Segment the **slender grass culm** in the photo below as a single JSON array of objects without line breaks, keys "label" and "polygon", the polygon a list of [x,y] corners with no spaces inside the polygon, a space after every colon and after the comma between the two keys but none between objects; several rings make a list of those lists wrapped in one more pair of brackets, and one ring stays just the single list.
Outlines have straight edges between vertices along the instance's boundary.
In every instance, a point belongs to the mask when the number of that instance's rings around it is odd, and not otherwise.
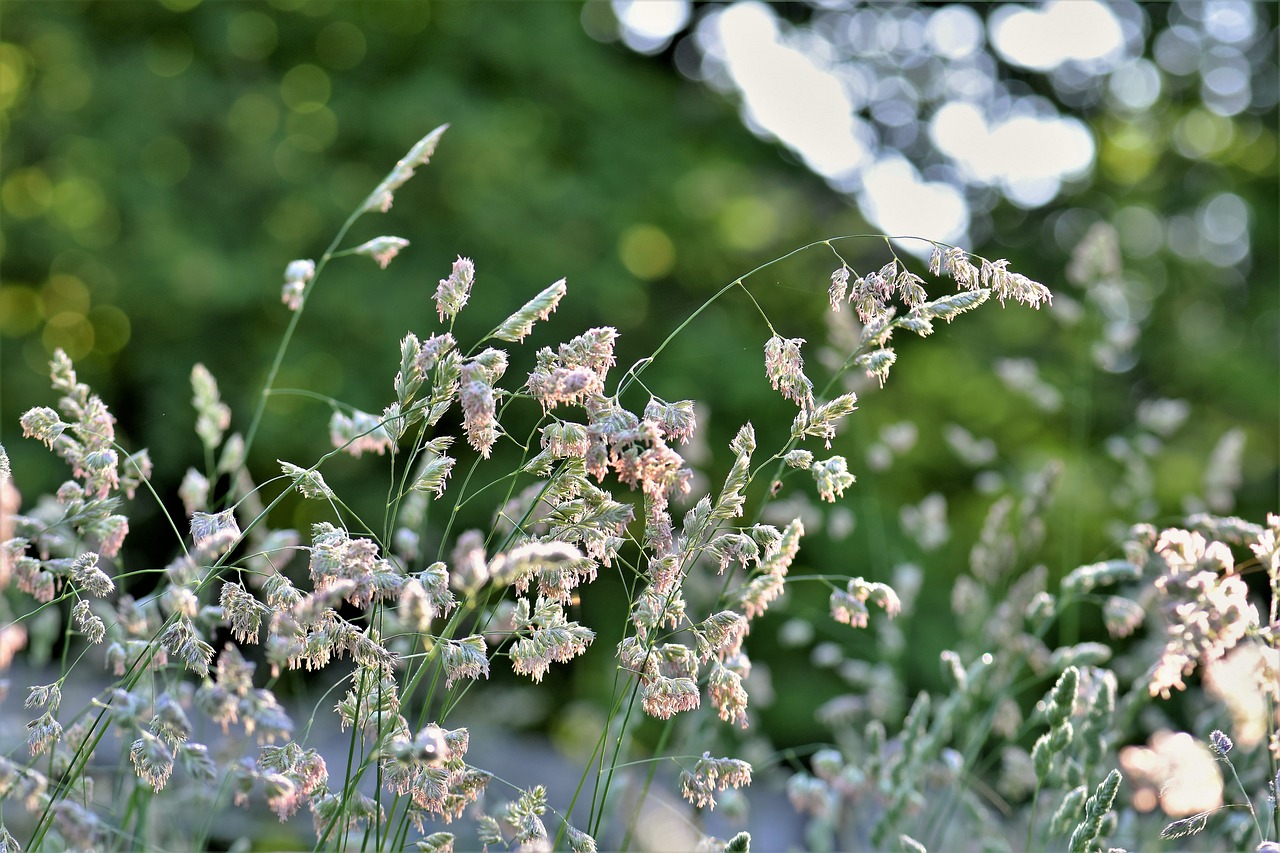
[{"label": "slender grass culm", "polygon": [[[1226,766],[1246,802],[1232,808],[1192,790],[1163,837],[1186,839],[1218,824],[1219,838],[1273,850],[1280,831],[1276,794],[1276,600],[1280,587],[1280,517],[1261,524],[1201,515],[1170,529],[1133,526],[1120,557],[1069,571],[1053,592],[1044,567],[1030,568],[1058,470],[1052,464],[994,503],[953,597],[962,634],[941,661],[948,692],[878,706],[876,681],[901,683],[869,666],[843,673],[858,695],[816,709],[833,742],[803,752],[722,756],[723,730],[748,730],[753,678],[747,642],[754,623],[785,591],[806,530],[802,517],[770,524],[764,509],[785,477],[833,504],[855,483],[855,471],[830,443],[858,401],[842,380],[862,375],[883,384],[895,364],[894,333],[921,335],[989,301],[1049,305],[1049,289],[997,262],[921,238],[832,237],[793,251],[831,253],[830,309],[856,316],[855,333],[819,388],[805,371],[804,339],[785,337],[750,292],[752,278],[781,257],[724,286],[646,358],[616,375],[616,329],[603,325],[535,353],[529,375],[509,381],[510,355],[568,294],[563,278],[547,286],[476,342],[458,341],[454,322],[479,287],[476,262],[460,256],[434,291],[437,327],[405,334],[382,412],[364,412],[329,398],[331,451],[311,462],[279,459],[276,471],[249,471],[270,399],[286,392],[275,385],[308,301],[330,262],[361,255],[385,268],[409,242],[395,235],[343,246],[358,218],[390,209],[397,189],[431,158],[446,129],[441,126],[418,142],[345,222],[322,256],[288,264],[281,299],[291,315],[244,433],[236,433],[212,372],[197,363],[190,373],[204,470],[188,469],[178,492],[187,519],[169,519],[175,557],[161,570],[134,569],[125,557],[129,501],[150,500],[163,510],[147,453],[117,444],[112,414],[59,350],[49,365],[57,403],[22,415],[23,435],[45,443],[73,472],[54,494],[26,501],[0,447],[0,665],[7,670],[36,630],[57,633],[58,664],[25,694],[26,738],[0,744],[0,850],[146,850],[301,847],[336,851],[643,848],[643,803],[669,784],[688,805],[665,812],[685,846],[747,851],[751,835],[712,838],[702,818],[720,802],[738,803],[754,775],[787,767],[786,796],[808,823],[801,841],[816,849],[1102,849],[1151,839],[1142,826],[1158,803],[1171,818],[1167,780],[1198,759]],[[576,784],[517,786],[470,762],[471,735],[459,702],[501,666],[539,686],[553,669],[589,653],[614,657],[604,723],[593,733]],[[704,491],[681,450],[698,431],[696,400],[667,401],[644,381],[651,366],[708,306],[734,293],[752,301],[768,330],[760,370],[781,399],[758,415],[790,424],[777,446],[759,447],[752,422],[736,430],[724,483]],[[913,614],[918,578],[902,571],[892,585],[834,573],[803,577],[827,590],[833,620],[890,639]],[[1132,746],[1135,720],[1203,670],[1210,747],[1192,738]],[[380,518],[357,511],[325,482],[325,465],[339,453],[362,458],[390,484]],[[623,624],[585,624],[581,603],[603,573],[628,592]],[[1053,647],[1054,625],[1092,606],[1113,640]],[[276,690],[287,673],[333,673],[303,713]],[[891,256],[878,270],[858,273],[838,248],[851,239],[881,240]],[[955,292],[935,297],[893,246],[909,240],[924,246],[932,279],[951,278]],[[319,501],[326,519],[301,532],[278,525],[283,502]],[[246,822],[229,838],[216,816],[263,803],[285,829]],[[63,694],[89,683],[95,692],[81,707],[64,707]],[[1146,622],[1155,645],[1120,644]],[[482,506],[487,528],[457,529]],[[331,716],[342,740],[320,736]],[[1259,589],[1270,596],[1269,614],[1254,604]],[[633,737],[645,719],[657,737]]]}]

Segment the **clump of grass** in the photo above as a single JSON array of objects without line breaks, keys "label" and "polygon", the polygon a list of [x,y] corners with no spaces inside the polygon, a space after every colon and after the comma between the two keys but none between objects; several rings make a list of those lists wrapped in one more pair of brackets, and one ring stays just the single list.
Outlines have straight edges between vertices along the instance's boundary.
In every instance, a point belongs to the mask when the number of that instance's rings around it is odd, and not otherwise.
[{"label": "clump of grass", "polygon": [[[742,423],[728,449],[733,463],[721,485],[703,490],[682,450],[698,432],[696,401],[667,401],[643,382],[647,370],[707,306],[734,293],[751,298],[751,273],[726,285],[647,358],[616,375],[616,329],[601,326],[536,351],[527,377],[508,378],[511,354],[568,296],[564,279],[548,285],[475,342],[458,341],[454,321],[485,284],[475,261],[459,257],[434,291],[438,327],[404,334],[382,412],[364,412],[332,399],[328,453],[253,473],[247,464],[295,329],[327,265],[347,256],[368,257],[385,269],[409,243],[386,235],[343,249],[348,230],[364,215],[388,210],[399,187],[431,158],[445,127],[423,138],[355,211],[320,258],[289,263],[280,299],[292,315],[245,433],[236,432],[213,375],[200,364],[190,374],[204,470],[189,468],[178,491],[187,519],[171,519],[175,557],[161,570],[129,567],[127,500],[167,501],[154,491],[148,455],[117,444],[112,414],[60,351],[50,363],[57,408],[31,408],[22,429],[68,462],[73,476],[52,495],[21,505],[0,448],[0,584],[15,591],[1,600],[0,664],[7,667],[36,631],[60,634],[57,678],[29,688],[26,746],[0,757],[0,848],[143,849],[207,846],[213,818],[229,804],[263,803],[281,822],[310,817],[299,838],[319,849],[631,847],[640,808],[619,790],[648,792],[661,773],[695,810],[710,810],[750,784],[758,769],[745,758],[712,754],[725,732],[751,726],[751,628],[786,591],[805,530],[803,520],[761,521],[783,478],[805,479],[820,501],[836,503],[856,481],[848,459],[830,451],[840,425],[858,406],[854,391],[832,392],[851,374],[883,383],[896,363],[895,332],[925,335],[993,298],[1038,307],[1051,299],[1044,285],[955,247],[930,243],[929,273],[953,280],[956,291],[931,300],[922,277],[898,256],[860,275],[828,238],[796,251],[832,252],[829,304],[857,316],[856,332],[821,387],[806,372],[805,343],[765,314],[761,375],[781,397],[760,416],[790,422],[779,445],[760,448],[753,423]],[[1051,594],[1043,568],[1020,572],[1023,556],[1035,551],[1054,468],[995,503],[955,600],[965,635],[943,658],[948,693],[917,695],[900,727],[856,695],[818,710],[837,740],[788,783],[791,802],[814,818],[807,838],[815,848],[947,845],[987,819],[993,803],[1009,806],[1002,824],[1023,827],[1027,843],[1096,850],[1116,828],[1116,746],[1142,699],[1180,689],[1192,669],[1235,661],[1236,648],[1270,648],[1280,570],[1274,517],[1266,527],[1204,516],[1189,529],[1136,529],[1124,559],[1076,570]],[[614,658],[608,710],[573,791],[512,785],[470,762],[470,732],[457,704],[503,666],[536,688],[552,670],[591,653]],[[1127,632],[1152,611],[1169,638],[1153,669],[1139,678],[1104,669],[1112,650],[1100,642],[1048,648],[1048,630],[1067,608],[1096,604]],[[834,621],[892,637],[886,618],[910,619],[917,577],[893,585],[824,574]],[[360,458],[389,486],[381,518],[359,513],[326,483],[325,470],[339,454]],[[302,726],[276,692],[287,672],[336,674]],[[622,624],[585,624],[579,604],[606,572],[628,592]],[[1231,550],[1248,546],[1272,583],[1270,623],[1253,610]],[[318,501],[328,516],[305,532],[277,526],[285,500]],[[110,682],[83,708],[62,708],[63,690],[97,665]],[[333,713],[346,741],[336,752],[314,736],[317,716]],[[748,849],[749,835],[714,840],[686,818],[707,849]],[[461,508],[486,507],[488,526],[457,530]],[[646,717],[660,722],[652,748],[628,736]],[[1043,682],[1054,685],[1028,716],[1016,700]],[[31,830],[20,844],[5,826],[20,807]],[[205,823],[169,818],[196,803]],[[466,817],[475,834],[464,839],[445,827]],[[1264,810],[1250,807],[1261,842]]]}]

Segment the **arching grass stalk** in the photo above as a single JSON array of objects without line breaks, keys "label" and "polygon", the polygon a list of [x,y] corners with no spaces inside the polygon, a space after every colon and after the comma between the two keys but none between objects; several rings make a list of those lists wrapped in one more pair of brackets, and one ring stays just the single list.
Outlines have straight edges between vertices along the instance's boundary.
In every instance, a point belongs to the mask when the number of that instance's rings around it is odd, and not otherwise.
[{"label": "arching grass stalk", "polygon": [[[277,376],[296,329],[301,319],[302,313],[320,275],[331,259],[340,255],[358,252],[361,247],[338,253],[337,249],[354,223],[367,212],[378,210],[384,212],[390,208],[396,190],[412,176],[415,168],[428,162],[448,125],[437,127],[416,144],[365,200],[344,222],[324,252],[308,273],[301,271],[297,275],[305,275],[301,292],[293,294],[286,293],[286,298],[293,298],[296,304],[271,364],[244,440],[244,453],[247,458],[255,439]],[[296,283],[299,278],[293,278],[291,283]]]},{"label": "arching grass stalk", "polygon": [[[361,851],[408,843],[410,824],[460,815],[494,776],[464,763],[468,733],[439,726],[502,656],[517,674],[539,682],[551,666],[585,654],[598,632],[574,620],[581,587],[616,565],[628,598],[606,723],[564,818],[571,845],[588,850],[591,841],[566,822],[590,783],[589,833],[602,832],[621,769],[647,763],[640,801],[626,819],[622,843],[632,843],[637,816],[663,762],[703,752],[681,775],[681,794],[698,808],[714,806],[714,794],[751,783],[750,764],[673,741],[680,730],[707,740],[707,728],[678,729],[673,717],[701,710],[704,691],[721,720],[745,727],[748,625],[778,598],[804,532],[799,518],[782,529],[758,521],[771,496],[747,493],[771,469],[773,485],[791,469],[810,472],[820,497],[833,503],[854,480],[842,455],[819,460],[800,444],[813,437],[829,442],[856,399],[851,392],[823,401],[838,379],[857,368],[883,381],[896,357],[888,343],[895,329],[927,336],[935,319],[948,320],[994,296],[1038,304],[1049,297],[1043,287],[958,249],[933,242],[932,272],[953,276],[961,291],[927,302],[922,280],[898,259],[857,278],[834,242],[882,235],[847,235],[809,243],[732,280],[680,322],[651,353],[610,384],[616,330],[604,326],[537,353],[537,366],[517,392],[498,387],[509,362],[504,344],[519,344],[567,293],[564,279],[549,285],[470,348],[453,339],[454,318],[467,302],[476,267],[461,257],[435,293],[443,331],[421,341],[410,332],[402,341],[395,401],[380,415],[367,415],[329,398],[274,387],[303,309],[331,259],[365,253],[384,265],[408,241],[384,236],[352,249],[341,244],[360,215],[389,207],[394,191],[431,155],[443,127],[421,140],[345,222],[318,261],[293,261],[286,270],[284,300],[292,312],[243,438],[220,447],[227,418],[207,370],[195,395],[208,476],[189,475],[180,491],[195,541],[144,604],[162,609],[161,617],[125,632],[123,614],[111,628],[143,653],[129,653],[117,687],[129,692],[165,649],[206,680],[197,692],[214,722],[258,727],[253,701],[264,701],[238,648],[258,642],[263,620],[269,623],[264,655],[274,670],[319,669],[346,655],[356,664],[337,716],[351,728],[341,780],[330,780],[321,755],[300,745],[292,721],[265,715],[270,735],[290,740],[233,764],[237,802],[259,786],[282,819],[309,803],[321,848],[352,849],[354,825],[364,824]],[[750,422],[730,442],[735,461],[721,489],[697,499],[678,530],[670,503],[689,494],[694,474],[674,448],[695,434],[694,400],[666,402],[647,386],[645,374],[710,306],[739,287],[765,321],[764,376],[797,410],[781,449],[764,458]],[[827,294],[834,311],[848,303],[862,321],[862,338],[819,391],[804,373],[800,338],[785,338],[748,285],[759,272],[819,246],[832,251],[838,262]],[[264,507],[246,466],[273,394],[313,396],[331,406],[334,448],[309,467],[280,461],[287,486]],[[336,452],[391,454],[380,519],[363,519],[359,505],[334,495],[319,471]],[[545,840],[546,791],[536,786],[482,830],[489,844],[506,825],[521,843]],[[310,545],[294,530],[263,532],[267,515],[294,493],[333,517],[312,525]],[[70,779],[46,803],[35,843],[45,840],[58,797],[66,797],[106,730],[107,702],[73,752]],[[685,581],[715,557],[726,576],[714,601],[685,600]],[[666,721],[653,756],[627,760],[639,712]],[[309,588],[259,558],[286,548],[309,554]],[[852,625],[871,585],[832,588],[833,616]],[[174,757],[157,748],[147,767],[133,755],[137,776],[158,790],[168,781]],[[134,788],[123,821],[140,838],[148,831],[152,795]],[[501,424],[518,400],[542,409],[523,443]],[[520,450],[517,468],[489,477],[490,451],[508,439]],[[52,445],[69,425],[38,411],[29,431]],[[475,452],[444,498],[456,459],[445,453],[458,436]],[[223,512],[207,512],[212,474],[231,476]],[[458,531],[464,515],[497,504],[487,530]],[[72,462],[96,494],[102,456]],[[649,393],[643,417],[624,408],[621,399],[633,387]],[[439,435],[441,418],[456,402],[463,418],[460,433]],[[139,719],[124,722],[151,744],[165,730],[158,712],[149,733]],[[226,628],[233,635],[211,679],[215,635]],[[209,592],[230,565],[240,572],[213,604]],[[399,708],[420,701],[417,734]],[[164,684],[177,693],[186,673],[175,666]],[[891,589],[872,602],[894,613]],[[445,516],[428,519],[427,509],[437,502]],[[442,560],[455,536],[453,567]],[[377,786],[372,798],[360,791],[366,780]],[[140,709],[160,702],[138,695]]]}]

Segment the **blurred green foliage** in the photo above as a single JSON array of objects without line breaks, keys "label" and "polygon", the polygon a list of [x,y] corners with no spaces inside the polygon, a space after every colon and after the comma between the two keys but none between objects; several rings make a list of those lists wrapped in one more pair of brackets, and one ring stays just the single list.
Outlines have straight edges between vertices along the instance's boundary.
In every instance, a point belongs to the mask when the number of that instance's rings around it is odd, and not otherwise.
[{"label": "blurred green foliage", "polygon": [[[389,400],[402,335],[435,329],[431,292],[459,253],[476,259],[477,290],[455,333],[473,341],[549,282],[566,276],[570,295],[514,362],[511,376],[535,351],[598,324],[619,327],[621,369],[644,357],[721,286],[760,264],[813,240],[870,230],[854,207],[788,156],[750,136],[725,98],[678,73],[672,52],[646,58],[587,37],[577,3],[257,2],[8,3],[0,53],[3,243],[0,300],[0,435],[25,495],[54,488],[64,475],[44,449],[21,439],[16,419],[28,406],[49,404],[46,358],[62,346],[115,413],[126,445],[150,448],[169,512],[183,471],[199,459],[188,374],[196,361],[209,366],[244,430],[288,316],[278,297],[285,265],[314,255],[414,140],[444,121],[452,125],[430,166],[400,191],[389,214],[361,219],[351,244],[382,234],[406,236],[412,244],[385,272],[359,257],[333,264],[315,293],[278,380],[376,412]],[[825,509],[826,535],[814,524],[801,558],[808,568],[888,580],[895,565],[914,561],[926,571],[921,611],[938,613],[936,635],[913,637],[904,657],[915,680],[932,683],[947,633],[948,595],[995,490],[1056,458],[1066,463],[1043,558],[1055,575],[1111,554],[1118,522],[1175,520],[1202,489],[1209,449],[1233,426],[1246,435],[1238,504],[1225,508],[1257,521],[1277,506],[1278,379],[1276,115],[1221,117],[1205,111],[1192,90],[1172,86],[1157,110],[1134,118],[1097,107],[1082,111],[1100,143],[1095,175],[1044,209],[996,205],[989,234],[971,248],[1049,285],[1059,298],[1054,314],[1012,306],[964,317],[926,341],[898,340],[900,361],[886,388],[861,387],[862,407],[833,451],[847,454],[860,480],[847,510]],[[1142,313],[1133,366],[1121,373],[1098,370],[1092,353],[1107,324],[1081,284],[1067,281],[1070,254],[1092,226],[1138,204],[1162,217],[1196,211],[1210,192],[1230,190],[1250,204],[1253,256],[1226,269],[1160,247],[1146,252],[1133,225],[1119,222],[1131,303]],[[710,483],[722,476],[728,439],[745,419],[790,421],[785,404],[770,393],[759,362],[768,331],[751,301],[733,293],[701,315],[644,379],[658,395],[707,403]],[[770,269],[747,284],[780,334],[807,337],[817,386],[832,254],[821,248]],[[780,740],[805,738],[812,708],[840,688],[758,630],[756,659],[772,665],[778,703],[763,719]],[[305,465],[325,450],[329,408],[310,399],[274,397],[254,449],[256,470],[271,472],[278,457]],[[1164,397],[1188,400],[1191,416],[1152,462],[1149,500],[1117,493],[1126,477],[1117,442],[1136,437],[1139,404]],[[934,492],[947,498],[949,536],[932,551],[901,531],[900,512]],[[380,507],[385,481],[349,459],[324,470],[327,480],[356,507]],[[1039,406],[997,378],[997,359],[1032,359],[1061,401]],[[164,561],[170,551],[158,511],[138,501],[131,547],[139,560]],[[801,584],[792,592],[791,613],[816,614],[819,634],[849,645],[849,631],[824,620],[825,589]],[[998,449],[987,463],[962,464],[944,437],[956,423]],[[915,424],[914,446],[881,468],[869,462],[888,426]],[[588,696],[613,664],[604,652],[579,665],[575,691]],[[864,269],[888,260],[885,244],[872,240],[838,247]]]}]

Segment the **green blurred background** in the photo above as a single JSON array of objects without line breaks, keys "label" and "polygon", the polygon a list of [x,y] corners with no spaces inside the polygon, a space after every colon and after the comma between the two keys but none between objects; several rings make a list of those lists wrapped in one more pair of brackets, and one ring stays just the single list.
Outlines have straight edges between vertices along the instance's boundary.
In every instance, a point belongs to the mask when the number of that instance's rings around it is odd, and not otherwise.
[{"label": "green blurred background", "polygon": [[[390,213],[362,218],[349,242],[390,233],[412,244],[385,272],[359,257],[332,264],[314,293],[277,385],[311,389],[373,412],[390,402],[401,336],[436,330],[431,294],[457,254],[476,259],[477,288],[454,333],[470,342],[551,281],[566,276],[570,295],[517,359],[509,378],[534,351],[598,324],[618,327],[622,368],[651,353],[672,329],[728,281],[802,244],[841,234],[876,232],[849,194],[807,169],[798,155],[744,127],[733,86],[705,71],[700,25],[718,9],[698,4],[672,37],[633,50],[617,4],[557,2],[6,2],[0,56],[3,246],[0,299],[0,435],[27,498],[55,488],[66,473],[38,444],[21,438],[17,417],[30,406],[51,404],[46,359],[61,346],[116,414],[125,445],[150,448],[159,492],[179,514],[175,490],[188,464],[200,465],[188,375],[195,361],[209,366],[243,431],[288,316],[278,295],[287,262],[320,254],[338,226],[413,142],[440,123],[451,123],[432,163],[399,192]],[[951,629],[948,596],[993,496],[1054,458],[1066,464],[1040,559],[1054,574],[1116,554],[1115,534],[1131,521],[1172,522],[1205,504],[1207,470],[1241,472],[1234,495],[1214,493],[1210,508],[1256,520],[1277,509],[1280,377],[1274,4],[1224,4],[1249,24],[1248,37],[1211,45],[1216,29],[1196,2],[1123,7],[1138,29],[1129,66],[1156,80],[1156,98],[1136,110],[1109,75],[1051,74],[1011,63],[984,44],[976,66],[1003,92],[1084,121],[1095,139],[1096,161],[1046,204],[1013,205],[995,188],[969,188],[971,249],[1047,284],[1057,294],[1053,310],[990,307],[942,328],[929,340],[898,338],[899,361],[884,390],[860,384],[861,407],[835,445],[860,480],[839,507],[792,504],[809,518],[801,569],[890,580],[896,565],[918,564],[925,580],[905,663],[909,683],[932,686]],[[729,437],[749,418],[762,428],[762,448],[791,418],[764,381],[760,352],[768,331],[750,300],[732,294],[707,311],[645,377],[658,395],[706,402],[708,481],[724,475]],[[931,66],[918,31],[940,7],[906,4],[777,4],[770,13],[883,83]],[[777,701],[758,715],[777,743],[808,740],[812,708],[843,688],[822,661],[775,641],[786,620],[802,616],[854,656],[874,653],[824,618],[825,591],[803,584],[753,632],[754,658],[771,667]],[[810,366],[820,386],[830,253],[811,251],[748,281],[779,333],[809,339]],[[328,406],[282,396],[273,400],[254,448],[253,469],[269,477],[278,458],[306,465],[326,450]],[[1097,222],[1118,228],[1125,268],[1108,287],[1087,288],[1067,275],[1072,250]],[[914,103],[912,121],[880,122],[880,100],[866,111],[881,140],[929,174],[951,176],[923,126],[931,106]],[[1204,95],[1213,70],[1185,58],[1221,48],[1245,65],[1253,99],[1227,108]],[[386,485],[368,461],[337,460],[324,476],[354,507],[378,507]],[[155,507],[137,500],[127,560],[163,566],[173,548]],[[586,697],[612,665],[603,645],[556,687]],[[1247,228],[1213,244],[1213,199],[1243,203]],[[888,260],[883,242],[841,243],[842,254],[864,272]],[[1210,463],[1214,447],[1235,427],[1244,441],[1238,466]],[[1185,400],[1185,420],[1168,430],[1149,402]],[[292,506],[276,525],[307,528],[315,509]],[[973,3],[974,19],[991,19],[1007,4]],[[958,426],[978,444],[966,456]]]}]

